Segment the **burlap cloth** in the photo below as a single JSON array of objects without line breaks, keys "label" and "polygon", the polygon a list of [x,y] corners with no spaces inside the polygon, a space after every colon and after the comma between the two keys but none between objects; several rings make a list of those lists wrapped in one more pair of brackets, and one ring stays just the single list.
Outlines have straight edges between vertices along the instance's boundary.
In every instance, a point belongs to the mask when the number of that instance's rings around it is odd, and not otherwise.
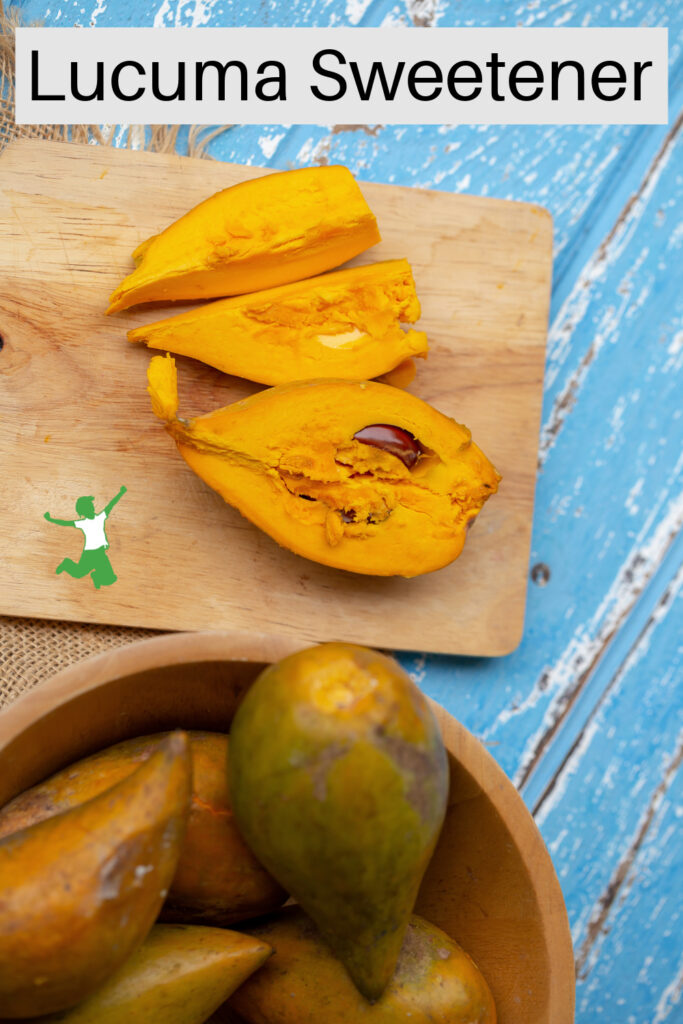
[{"label": "burlap cloth", "polygon": [[[0,616],[0,707],[10,702],[37,683],[74,663],[100,651],[125,644],[139,638],[155,635],[154,631],[128,628]],[[159,152],[177,152],[179,127],[170,125],[103,129],[99,126],[16,126],[14,119],[14,29],[20,22],[19,9],[11,5],[7,6],[0,0],[0,153],[15,138],[57,139],[81,144],[124,145]],[[207,157],[206,146],[219,133],[225,131],[227,127],[211,128],[191,126],[187,143],[181,151],[186,155]]]}]

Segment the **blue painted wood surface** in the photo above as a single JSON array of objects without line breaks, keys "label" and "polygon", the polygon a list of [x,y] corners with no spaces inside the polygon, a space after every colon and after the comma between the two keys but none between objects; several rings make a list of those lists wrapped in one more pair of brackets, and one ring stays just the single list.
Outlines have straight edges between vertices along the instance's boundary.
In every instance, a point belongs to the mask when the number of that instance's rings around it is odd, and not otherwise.
[{"label": "blue painted wood surface", "polygon": [[683,58],[683,4],[676,0],[355,0],[38,0],[24,0],[22,12],[49,25],[400,25],[420,27],[462,25],[669,25],[670,124],[650,127],[367,127],[358,129],[267,126],[234,128],[214,140],[209,151],[218,159],[283,168],[325,161],[345,163],[362,179],[526,200],[548,206],[555,224],[555,267],[531,564],[547,566],[530,584],[525,637],[517,652],[501,660],[403,656],[419,684],[480,737],[520,788],[549,846],[565,892],[578,961],[577,1024],[657,1024],[683,1021],[682,816],[683,702],[682,698],[683,430],[681,371],[683,360]]}]

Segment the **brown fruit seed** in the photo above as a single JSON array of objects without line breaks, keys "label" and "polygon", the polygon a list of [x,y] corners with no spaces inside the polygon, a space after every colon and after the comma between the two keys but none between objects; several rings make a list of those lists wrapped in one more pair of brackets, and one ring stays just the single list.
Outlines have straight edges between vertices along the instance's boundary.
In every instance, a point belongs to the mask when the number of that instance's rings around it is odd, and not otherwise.
[{"label": "brown fruit seed", "polygon": [[353,439],[365,444],[381,449],[399,458],[407,468],[411,469],[417,462],[424,449],[418,440],[409,432],[398,427],[386,424],[372,424],[353,434]]}]

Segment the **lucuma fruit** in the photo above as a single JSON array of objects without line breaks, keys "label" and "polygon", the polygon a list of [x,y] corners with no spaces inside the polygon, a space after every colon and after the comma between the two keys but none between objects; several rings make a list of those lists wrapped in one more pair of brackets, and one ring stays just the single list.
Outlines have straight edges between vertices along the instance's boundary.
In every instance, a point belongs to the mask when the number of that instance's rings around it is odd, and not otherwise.
[{"label": "lucuma fruit", "polygon": [[404,258],[347,269],[257,293],[225,299],[194,308],[182,314],[129,331],[130,342],[144,342],[148,347],[196,358],[224,372],[269,385],[323,377],[364,381],[387,373],[412,356],[427,354],[427,337],[422,331],[403,331],[400,323],[414,323],[421,315],[410,265]]},{"label": "lucuma fruit", "polygon": [[268,174],[233,186],[211,196],[155,236],[142,243],[132,255],[137,267],[115,290],[110,298],[109,313],[144,302],[173,301],[232,295],[269,288],[315,275],[344,263],[381,240],[376,221],[349,169],[335,165]]},{"label": "lucuma fruit", "polygon": [[85,803],[0,840],[0,1011],[3,1017],[25,1018],[71,1008],[102,985],[143,941],[155,921],[174,875],[182,842],[190,800],[191,768],[187,737],[175,732],[129,777]]},{"label": "lucuma fruit", "polygon": [[245,697],[234,718],[231,733],[230,783],[236,820],[245,838],[260,860],[314,920],[364,997],[378,999],[393,972],[418,888],[437,841],[445,813],[448,790],[447,758],[436,721],[426,699],[396,662],[377,652],[347,644],[326,644],[293,655],[263,671]]},{"label": "lucuma fruit", "polygon": [[[177,374],[172,357],[155,356],[147,371],[154,413],[163,420],[188,466],[227,501],[284,547],[320,563],[364,574],[414,576],[436,570],[455,560],[463,548],[468,526],[497,487],[500,476],[471,438],[470,431],[413,395],[381,383],[320,380],[278,386],[206,415],[187,420],[178,417]],[[371,428],[383,428],[386,442],[369,432]]]},{"label": "lucuma fruit", "polygon": [[[163,910],[164,918],[177,921],[225,925],[275,909],[285,901],[286,894],[247,848],[234,823],[228,789],[227,766],[229,740],[226,735],[206,732],[188,732],[192,766],[192,793],[186,830],[175,874]],[[169,734],[157,734],[125,741],[69,766],[16,798],[0,810],[0,838],[84,803],[131,775],[167,738]]]},{"label": "lucuma fruit", "polygon": [[250,933],[273,947],[274,954],[261,970],[249,978],[229,1000],[247,1024],[370,1024],[461,1024],[496,1024],[495,1006],[487,983],[470,957],[444,932],[414,914],[409,921],[395,972],[380,999],[371,1006],[361,997],[311,920],[297,908],[287,908],[275,917],[253,927]]},{"label": "lucuma fruit", "polygon": [[272,953],[271,947],[259,938],[218,928],[177,925],[155,925],[144,943],[100,989],[73,1009],[40,1018],[40,1024],[204,1024],[213,1013],[252,972],[259,968]]}]

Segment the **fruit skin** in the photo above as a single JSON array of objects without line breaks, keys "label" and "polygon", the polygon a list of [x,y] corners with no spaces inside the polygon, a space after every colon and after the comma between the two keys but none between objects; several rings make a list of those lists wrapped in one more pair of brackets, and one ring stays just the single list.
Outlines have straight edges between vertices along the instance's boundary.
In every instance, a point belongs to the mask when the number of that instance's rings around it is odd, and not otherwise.
[{"label": "fruit skin", "polygon": [[175,732],[128,778],[84,804],[36,824],[0,841],[0,1006],[4,1017],[25,1018],[69,1008],[98,988],[143,941],[155,921],[174,874],[183,837],[190,799],[191,767],[187,737]]},{"label": "fruit skin", "polygon": [[194,784],[186,835],[178,866],[162,915],[165,920],[222,925],[230,924],[276,909],[287,899],[287,894],[259,863],[242,838],[234,820],[228,783],[228,771],[230,744],[227,735],[191,733]]},{"label": "fruit skin", "polygon": [[[233,819],[228,786],[227,765],[229,741],[225,734],[191,731],[187,733],[191,751],[193,784],[187,827],[176,871],[162,913],[163,919],[188,923],[226,925],[276,909],[286,900],[286,894],[261,866],[242,840]],[[83,803],[130,775],[170,734],[163,733],[127,740],[71,765],[16,798],[0,810],[0,838]]]},{"label": "fruit skin", "polygon": [[237,824],[259,859],[315,921],[334,952],[345,965],[358,989],[369,999],[378,998],[392,974],[421,880],[434,849],[446,810],[449,781],[447,759],[439,729],[426,699],[394,660],[363,647],[330,643],[299,652],[264,670],[247,693],[234,718],[231,733],[230,785]]},{"label": "fruit skin", "polygon": [[375,219],[349,169],[334,165],[272,173],[232,186],[206,199],[157,235],[142,243],[132,255],[138,267],[112,292],[108,314],[144,302],[209,298],[262,290],[317,275],[343,263],[382,240]]},{"label": "fruit skin", "polygon": [[273,951],[264,941],[237,932],[214,928],[180,925],[155,925],[145,942],[103,986],[73,1009],[40,1018],[40,1024],[203,1024],[246,978],[261,966]]},{"label": "fruit skin", "polygon": [[[462,552],[469,523],[478,515],[487,499],[498,489],[499,474],[471,438],[470,431],[411,394],[381,383],[331,380],[306,381],[270,388],[212,413],[189,420],[178,417],[177,376],[173,358],[157,356],[150,361],[148,377],[153,410],[164,423],[189,467],[247,518],[284,547],[322,564],[363,574],[412,577],[439,569],[453,561]],[[354,440],[354,435],[371,424],[389,424],[413,435],[425,452],[411,470],[393,455]]]},{"label": "fruit skin", "polygon": [[381,375],[378,379],[380,383],[384,383],[400,389],[405,389],[411,384],[416,375],[416,367],[414,359],[409,358],[404,360],[391,370],[386,373]]},{"label": "fruit skin", "polygon": [[421,331],[402,331],[401,322],[414,323],[421,314],[409,261],[400,259],[351,268],[268,290],[201,305],[179,315],[133,329],[128,334],[128,341],[198,359],[224,372],[269,385],[323,377],[364,380],[389,372],[412,356],[427,354],[427,336]]},{"label": "fruit skin", "polygon": [[297,908],[287,908],[278,915],[252,928],[250,933],[273,946],[274,954],[264,967],[235,992],[229,1003],[248,1024],[356,1024],[459,1024],[496,1024],[496,1010],[488,985],[470,957],[445,933],[416,915],[411,917],[395,973],[380,999],[371,1006],[360,996],[312,922]]}]

